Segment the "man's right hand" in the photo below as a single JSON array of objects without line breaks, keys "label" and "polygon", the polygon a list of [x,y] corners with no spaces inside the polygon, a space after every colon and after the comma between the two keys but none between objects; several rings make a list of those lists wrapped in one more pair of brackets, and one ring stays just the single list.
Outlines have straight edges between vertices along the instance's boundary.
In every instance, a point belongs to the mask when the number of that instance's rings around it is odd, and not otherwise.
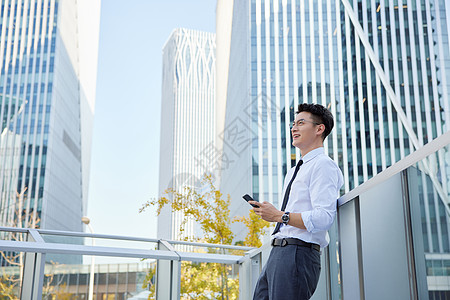
[{"label": "man's right hand", "polygon": [[262,202],[250,201],[248,202],[259,206],[260,207],[254,207],[253,209],[256,214],[262,217],[263,220],[270,222],[282,222],[281,218],[284,213],[276,208],[270,203],[266,201]]}]

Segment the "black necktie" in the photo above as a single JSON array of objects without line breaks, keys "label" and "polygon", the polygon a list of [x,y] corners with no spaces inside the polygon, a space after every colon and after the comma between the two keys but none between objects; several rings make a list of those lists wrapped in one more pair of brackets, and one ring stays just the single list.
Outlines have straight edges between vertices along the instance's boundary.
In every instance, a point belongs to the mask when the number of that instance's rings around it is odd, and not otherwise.
[{"label": "black necktie", "polygon": [[[298,162],[293,175],[287,187],[284,197],[281,209],[281,211],[284,211],[286,207],[288,201],[289,195],[291,188],[291,186],[298,172],[300,167],[303,163],[303,160],[299,160],[299,162]],[[280,228],[282,223],[278,222],[272,235],[278,232]]]}]

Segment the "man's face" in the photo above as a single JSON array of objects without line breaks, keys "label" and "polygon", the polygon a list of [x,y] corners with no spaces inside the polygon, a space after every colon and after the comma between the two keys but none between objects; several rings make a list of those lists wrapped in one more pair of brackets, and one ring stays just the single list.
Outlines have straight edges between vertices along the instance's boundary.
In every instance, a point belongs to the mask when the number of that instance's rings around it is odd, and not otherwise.
[{"label": "man's face", "polygon": [[294,122],[295,126],[292,127],[291,130],[293,140],[292,145],[300,149],[307,149],[322,139],[320,134],[324,131],[319,127],[325,125],[321,124],[320,125],[312,118],[312,114],[308,112],[300,112],[296,117]]}]

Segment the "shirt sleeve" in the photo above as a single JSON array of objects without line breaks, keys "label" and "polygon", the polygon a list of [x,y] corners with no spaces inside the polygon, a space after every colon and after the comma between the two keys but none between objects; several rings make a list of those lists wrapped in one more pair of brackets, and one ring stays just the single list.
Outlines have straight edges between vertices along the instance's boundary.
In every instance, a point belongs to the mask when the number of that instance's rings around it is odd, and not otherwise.
[{"label": "shirt sleeve", "polygon": [[333,160],[325,160],[319,162],[311,174],[311,179],[309,188],[312,210],[301,212],[302,218],[307,231],[313,233],[321,231],[325,231],[329,229],[333,223],[336,213],[337,200],[340,189],[343,183],[342,173]]}]

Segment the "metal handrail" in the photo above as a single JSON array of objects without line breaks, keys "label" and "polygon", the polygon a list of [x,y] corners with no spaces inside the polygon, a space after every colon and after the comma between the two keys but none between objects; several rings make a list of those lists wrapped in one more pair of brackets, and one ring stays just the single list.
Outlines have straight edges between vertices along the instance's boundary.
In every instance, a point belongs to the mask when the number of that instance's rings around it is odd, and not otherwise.
[{"label": "metal handrail", "polygon": [[[163,240],[173,245],[183,245],[203,247],[216,248],[221,248],[233,250],[238,250],[249,251],[255,249],[254,247],[238,246],[233,245],[215,244],[196,242],[181,241],[150,238],[135,237],[115,235],[101,234],[95,234],[83,232],[61,231],[56,230],[40,229],[35,229],[39,234],[50,235],[64,236],[71,237],[79,237],[96,238],[105,239],[122,240],[129,241],[146,242],[157,243]],[[4,227],[0,226],[0,231],[7,232],[15,232],[28,233],[30,228]]]},{"label": "metal handrail", "polygon": [[384,181],[413,165],[421,161],[430,155],[450,144],[450,131],[448,131],[409,155],[397,162],[378,174],[367,181],[348,192],[342,196],[338,200],[338,206],[341,206],[350,201],[359,195],[372,188]]},{"label": "metal handrail", "polygon": [[71,237],[85,237],[111,239],[133,241],[141,241],[157,243],[164,243],[213,248],[221,248],[231,250],[238,250],[249,251],[256,248],[239,246],[178,241],[170,241],[154,239],[123,236],[62,231],[39,229],[20,228],[8,227],[0,227],[0,231],[7,232],[14,232],[29,233],[35,236],[35,242],[0,240],[0,248],[4,251],[14,251],[38,253],[46,253],[74,255],[83,255],[106,256],[137,258],[159,259],[181,261],[203,262],[233,264],[237,264],[243,261],[244,255],[235,255],[208,253],[188,252],[182,252],[174,249],[170,251],[162,250],[154,250],[116,247],[97,246],[57,243],[48,243],[43,240],[40,234],[46,234]]},{"label": "metal handrail", "polygon": [[126,248],[95,246],[89,246],[72,244],[50,243],[29,242],[9,241],[2,240],[4,241],[0,241],[0,248],[3,251],[15,251],[37,253],[44,253],[72,255],[84,255],[105,256],[148,259],[155,259],[183,261],[217,263],[230,264],[238,264],[243,256],[208,253],[183,252],[175,251],[153,250]]}]

